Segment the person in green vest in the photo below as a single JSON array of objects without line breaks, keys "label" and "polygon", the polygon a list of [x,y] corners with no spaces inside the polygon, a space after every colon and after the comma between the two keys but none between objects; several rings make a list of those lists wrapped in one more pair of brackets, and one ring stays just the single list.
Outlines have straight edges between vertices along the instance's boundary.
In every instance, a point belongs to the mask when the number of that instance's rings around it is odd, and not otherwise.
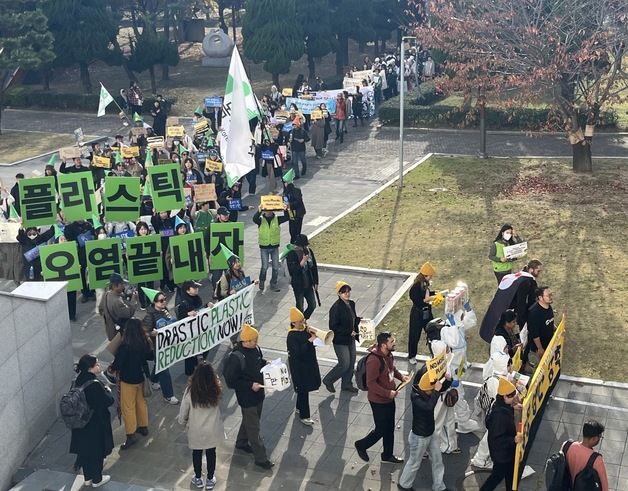
[{"label": "person in green vest", "polygon": [[495,276],[499,285],[503,277],[512,273],[515,259],[510,259],[505,257],[504,248],[521,242],[520,238],[514,234],[514,230],[511,224],[504,224],[497,235],[491,246],[488,257],[492,263]]},{"label": "person in green vest", "polygon": [[280,224],[288,221],[289,217],[285,211],[283,216],[279,217],[272,211],[262,211],[261,204],[253,217],[254,222],[258,227],[258,243],[260,248],[261,262],[261,266],[259,278],[259,288],[263,293],[265,284],[267,270],[269,265],[269,261],[272,261],[272,273],[270,285],[272,291],[279,292],[278,284],[279,260],[280,228]]}]

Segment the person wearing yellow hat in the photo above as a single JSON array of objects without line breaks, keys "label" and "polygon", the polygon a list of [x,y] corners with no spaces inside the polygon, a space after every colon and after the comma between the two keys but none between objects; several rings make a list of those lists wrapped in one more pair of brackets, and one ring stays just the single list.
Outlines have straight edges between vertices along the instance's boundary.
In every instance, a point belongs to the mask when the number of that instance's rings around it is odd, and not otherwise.
[{"label": "person wearing yellow hat", "polygon": [[516,445],[522,437],[517,433],[515,420],[514,407],[517,401],[516,387],[507,378],[501,377],[499,381],[495,401],[485,419],[488,435],[488,443],[490,456],[493,461],[493,470],[479,491],[493,491],[500,483],[505,480],[506,489],[512,489]]},{"label": "person wearing yellow hat", "polygon": [[302,423],[311,427],[314,423],[310,416],[309,392],[318,390],[321,384],[321,378],[314,343],[316,336],[308,331],[304,314],[294,306],[290,310],[290,323],[287,338],[288,363],[294,389],[297,395],[296,410]]},{"label": "person wearing yellow hat", "polygon": [[329,392],[335,393],[334,383],[341,378],[341,389],[355,394],[359,391],[352,382],[356,357],[356,347],[355,343],[358,339],[358,328],[361,318],[356,315],[355,302],[350,299],[351,293],[351,287],[345,282],[340,280],[336,282],[335,289],[339,299],[333,304],[329,311],[329,329],[334,332],[333,345],[338,362],[323,379],[323,383]]},{"label": "person wearing yellow hat", "polygon": [[242,421],[236,439],[236,449],[253,454],[256,465],[266,470],[270,469],[275,465],[268,458],[264,444],[260,434],[260,423],[265,395],[263,375],[260,371],[267,363],[258,344],[259,331],[249,324],[245,323],[242,327],[239,341],[228,356],[223,372],[228,387],[235,390],[237,400],[242,412]]},{"label": "person wearing yellow hat", "polygon": [[418,344],[420,340],[422,332],[430,321],[434,318],[432,312],[432,301],[437,298],[437,293],[429,290],[430,282],[436,271],[430,262],[425,262],[421,267],[409,291],[409,296],[412,302],[412,306],[410,314],[408,340],[408,360],[410,364],[416,364],[417,360]]}]

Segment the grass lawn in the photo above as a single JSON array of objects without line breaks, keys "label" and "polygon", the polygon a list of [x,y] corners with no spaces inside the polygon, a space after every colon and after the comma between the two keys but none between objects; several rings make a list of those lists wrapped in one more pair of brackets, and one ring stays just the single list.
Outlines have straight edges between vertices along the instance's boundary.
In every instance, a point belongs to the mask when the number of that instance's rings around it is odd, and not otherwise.
[{"label": "grass lawn", "polygon": [[[489,246],[503,223],[512,223],[518,233],[529,240],[529,259],[540,258],[546,266],[539,282],[554,289],[554,311],[568,313],[564,374],[624,381],[628,378],[623,370],[625,347],[628,343],[628,288],[625,273],[628,269],[628,234],[626,230],[628,201],[628,161],[595,161],[593,175],[579,175],[571,172],[571,161],[461,158],[434,157],[406,175],[402,192],[394,185],[316,237],[312,242],[320,262],[416,272],[426,259],[438,269],[432,285],[437,289],[452,288],[459,279],[469,284],[471,299],[481,319],[496,289],[496,281],[487,257]],[[410,302],[406,294],[378,327],[397,333],[399,350],[406,351]],[[475,332],[469,338],[469,357],[472,361],[486,362],[487,346]],[[434,310],[436,316],[444,314],[440,306]]]},{"label": "grass lawn", "polygon": [[57,150],[62,147],[75,144],[75,139],[72,135],[40,132],[27,132],[4,130],[0,136],[0,164],[7,164],[52,151]]}]

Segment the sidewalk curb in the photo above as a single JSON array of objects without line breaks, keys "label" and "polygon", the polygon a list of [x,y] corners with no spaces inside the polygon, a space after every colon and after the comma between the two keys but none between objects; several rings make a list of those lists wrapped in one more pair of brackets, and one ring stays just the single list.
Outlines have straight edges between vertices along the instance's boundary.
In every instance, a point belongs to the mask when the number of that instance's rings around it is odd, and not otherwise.
[{"label": "sidewalk curb", "polygon": [[[7,163],[0,163],[0,167],[11,167],[15,166],[20,165],[27,162],[36,160],[58,152],[58,149],[50,151],[38,155],[29,157],[18,161]],[[91,143],[101,141],[109,137],[103,136],[97,136],[97,137],[84,141],[84,146],[91,145]]]}]

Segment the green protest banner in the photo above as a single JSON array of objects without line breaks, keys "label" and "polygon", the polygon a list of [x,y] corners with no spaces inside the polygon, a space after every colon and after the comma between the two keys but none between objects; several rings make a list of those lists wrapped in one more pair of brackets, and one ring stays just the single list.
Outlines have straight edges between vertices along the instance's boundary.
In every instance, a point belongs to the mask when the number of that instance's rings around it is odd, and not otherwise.
[{"label": "green protest banner", "polygon": [[105,178],[105,194],[104,198],[105,216],[107,220],[113,222],[118,221],[122,222],[127,221],[135,221],[139,217],[140,209],[140,177],[119,177],[109,176]]},{"label": "green protest banner", "polygon": [[205,256],[203,232],[196,232],[196,233],[172,236],[169,240],[169,245],[171,254],[173,278],[175,283],[181,283],[186,280],[204,279],[207,275],[207,266]]},{"label": "green protest banner", "polygon": [[223,270],[228,268],[226,257],[222,254],[220,245],[223,244],[239,258],[242,265],[244,265],[244,224],[241,222],[228,222],[226,223],[212,223],[209,230],[210,244],[210,270]]},{"label": "green protest banner", "polygon": [[182,179],[181,169],[178,164],[162,164],[148,168],[148,179],[150,180],[154,207],[157,212],[180,209],[185,207],[185,202]]},{"label": "green protest banner", "polygon": [[66,222],[70,222],[85,219],[90,219],[93,215],[98,213],[95,194],[93,178],[91,172],[79,172],[81,173],[61,174],[57,175],[61,204]]},{"label": "green protest banner", "polygon": [[18,184],[22,223],[24,228],[55,224],[56,220],[57,211],[56,200],[56,185],[54,176],[48,176],[35,178],[19,179]]},{"label": "green protest banner", "polygon": [[136,284],[159,280],[163,280],[161,235],[150,235],[144,236],[131,237],[126,239],[127,257],[127,269],[129,282]]},{"label": "green protest banner", "polygon": [[186,358],[191,357],[209,350],[223,341],[228,341],[231,336],[241,331],[243,324],[254,324],[254,318],[253,307],[255,294],[254,285],[250,285],[216,304],[212,307],[199,310],[196,316],[182,319],[157,329],[156,346],[155,371],[160,372]]},{"label": "green protest banner", "polygon": [[82,289],[82,284],[80,270],[81,270],[78,255],[77,243],[73,241],[56,244],[48,245],[40,247],[40,256],[42,268],[42,275],[45,281],[68,281],[67,291],[76,291]]},{"label": "green protest banner", "polygon": [[88,279],[90,288],[104,288],[109,282],[109,278],[113,272],[123,274],[123,268],[120,237],[107,239],[90,240],[86,242],[85,246],[88,274]]}]

